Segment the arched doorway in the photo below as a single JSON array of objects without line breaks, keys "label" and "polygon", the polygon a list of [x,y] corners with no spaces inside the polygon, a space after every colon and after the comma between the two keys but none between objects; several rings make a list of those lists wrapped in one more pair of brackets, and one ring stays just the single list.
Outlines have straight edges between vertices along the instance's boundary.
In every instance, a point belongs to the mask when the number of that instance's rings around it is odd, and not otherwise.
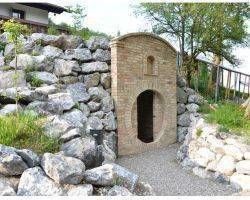
[{"label": "arched doorway", "polygon": [[137,121],[138,127],[137,125],[138,131],[138,136],[137,136],[142,142],[149,143],[154,141],[153,134],[153,128],[154,130],[153,123],[153,104],[154,92],[151,90],[146,90],[139,95],[137,99]]}]

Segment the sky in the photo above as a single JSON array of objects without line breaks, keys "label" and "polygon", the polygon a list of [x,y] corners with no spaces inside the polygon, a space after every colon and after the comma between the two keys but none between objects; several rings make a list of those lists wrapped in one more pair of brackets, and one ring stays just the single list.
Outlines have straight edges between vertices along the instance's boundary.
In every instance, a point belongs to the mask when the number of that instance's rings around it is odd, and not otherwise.
[{"label": "sky", "polygon": [[[84,21],[84,26],[94,30],[104,32],[115,37],[119,29],[121,34],[140,31],[151,30],[151,26],[150,23],[140,16],[135,16],[133,6],[138,5],[139,1],[133,0],[46,0],[44,1],[62,6],[66,6],[79,4],[85,7],[87,16]],[[234,52],[238,59],[241,60],[241,64],[237,70],[250,74],[250,48],[235,48]],[[55,23],[62,23],[60,22],[72,23],[72,19],[69,14],[65,13],[60,14],[56,16],[50,15]],[[176,43],[170,40],[170,43],[177,48]]]}]

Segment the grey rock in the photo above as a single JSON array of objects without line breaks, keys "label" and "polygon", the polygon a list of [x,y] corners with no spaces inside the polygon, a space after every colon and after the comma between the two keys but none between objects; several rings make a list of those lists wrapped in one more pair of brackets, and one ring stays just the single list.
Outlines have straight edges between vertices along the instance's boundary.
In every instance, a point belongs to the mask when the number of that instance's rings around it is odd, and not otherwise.
[{"label": "grey rock", "polygon": [[101,109],[103,112],[107,113],[114,110],[114,102],[112,97],[110,96],[105,96],[107,97],[103,97],[101,101],[102,104]]},{"label": "grey rock", "polygon": [[[180,103],[186,104],[188,99],[188,97],[184,90],[181,88],[177,87],[177,102]],[[196,103],[194,102],[189,102],[192,103]]]},{"label": "grey rock", "polygon": [[205,178],[203,179],[207,178],[211,178],[212,177],[212,173],[208,171],[205,170],[205,168],[199,167],[194,167],[193,170],[192,170],[195,175],[200,177],[201,178]]},{"label": "grey rock", "polygon": [[97,62],[85,63],[81,66],[82,70],[82,72],[88,74],[88,73],[101,72],[108,72],[109,70],[109,68],[106,62],[105,62],[95,61]]},{"label": "grey rock", "polygon": [[1,71],[1,67],[5,65],[5,59],[4,61],[5,58],[4,57],[0,55],[0,69]]},{"label": "grey rock", "polygon": [[26,107],[27,110],[32,110],[39,114],[40,115],[49,115],[50,113],[46,110],[47,108],[47,103],[45,102],[39,101],[36,101],[29,103]]},{"label": "grey rock", "polygon": [[102,111],[96,111],[98,112],[94,112],[89,115],[92,117],[99,117],[97,118],[102,119],[104,116],[104,112]]},{"label": "grey rock", "polygon": [[42,33],[32,33],[30,37],[31,41],[36,42],[38,42],[42,44],[43,45],[48,45],[53,43],[60,37],[53,35],[49,35]]},{"label": "grey rock", "polygon": [[224,156],[223,156],[219,162],[218,162],[216,170],[217,171],[225,175],[229,176],[233,174],[235,170],[235,161],[233,157],[231,156],[226,155]]},{"label": "grey rock", "polygon": [[63,51],[60,49],[56,47],[48,45],[49,46],[46,46],[43,48],[41,53],[48,58],[53,58],[51,59],[59,57],[63,54]]},{"label": "grey rock", "polygon": [[112,61],[111,60],[111,54],[109,50],[97,49],[93,54],[93,59],[97,61],[108,62]]},{"label": "grey rock", "polygon": [[5,44],[8,43],[8,34],[10,33],[5,32],[1,34],[0,35],[0,41]]},{"label": "grey rock", "polygon": [[108,112],[110,113],[107,113],[102,121],[104,126],[105,130],[109,131],[113,131],[116,130],[117,126],[116,120],[113,112]]},{"label": "grey rock", "polygon": [[106,143],[112,151],[116,153],[116,155],[118,150],[117,145],[117,136],[116,132],[112,131],[110,132],[105,132],[105,134],[103,136],[103,141],[107,141],[107,143]]},{"label": "grey rock", "polygon": [[185,87],[187,84],[187,83],[184,77],[180,76],[177,76],[177,86],[181,88]]},{"label": "grey rock", "polygon": [[16,193],[18,187],[19,181],[20,178],[16,176],[5,176],[1,174],[0,175],[0,182],[4,184],[4,185],[8,185],[13,188]]},{"label": "grey rock", "polygon": [[19,155],[17,155],[14,148],[8,147],[0,144],[0,174],[2,174],[8,176],[19,175],[23,173],[28,167],[26,164]]},{"label": "grey rock", "polygon": [[109,89],[111,86],[111,74],[109,73],[102,73],[101,76],[101,83],[105,89]]},{"label": "grey rock", "polygon": [[116,154],[108,145],[108,141],[104,140],[103,139],[102,145],[99,145],[99,150],[100,150],[103,157],[103,160],[102,164],[110,163],[114,163],[116,159]]},{"label": "grey rock", "polygon": [[109,41],[110,43],[109,39],[108,39],[104,37],[98,36],[94,36],[92,37],[88,40],[86,44],[88,48],[92,51],[99,49],[108,49],[109,47]]},{"label": "grey rock", "polygon": [[29,149],[24,149],[20,150],[17,150],[16,152],[25,162],[29,168],[31,168],[39,165],[40,163],[40,159],[38,155],[31,150]]},{"label": "grey rock", "polygon": [[88,102],[87,104],[91,112],[95,112],[99,110],[101,106],[101,103],[96,102],[92,101]]},{"label": "grey rock", "polygon": [[184,90],[187,94],[188,96],[193,95],[197,94],[196,93],[195,90],[194,90],[191,88],[184,88]]},{"label": "grey rock", "polygon": [[204,100],[203,97],[202,97],[199,95],[190,95],[188,98],[188,102],[190,103],[194,103],[199,105],[203,104]]},{"label": "grey rock", "polygon": [[87,121],[87,117],[79,110],[78,109],[74,109],[69,112],[64,113],[61,117],[61,119],[62,119],[68,122],[68,124],[69,124],[73,127],[83,127],[85,126]]},{"label": "grey rock", "polygon": [[16,192],[14,190],[11,186],[0,181],[0,196],[16,196]]},{"label": "grey rock", "polygon": [[53,84],[58,82],[58,78],[53,74],[48,72],[31,72],[27,74],[27,80],[30,81],[33,79],[36,79],[42,82],[43,83],[48,84],[50,84],[48,85]]},{"label": "grey rock", "polygon": [[250,175],[250,160],[241,160],[243,161],[238,161],[240,162],[236,163],[236,169],[237,173],[248,175]]},{"label": "grey rock", "polygon": [[250,189],[250,176],[248,175],[241,174],[235,173],[230,177],[230,182],[232,186],[238,190],[249,191]]},{"label": "grey rock", "polygon": [[70,196],[91,196],[93,193],[93,186],[90,184],[85,184],[81,185],[74,186],[70,189],[68,190],[67,195]]},{"label": "grey rock", "polygon": [[92,60],[92,56],[90,50],[86,48],[81,48],[83,49],[69,49],[65,51],[65,55],[64,58],[67,59],[74,59],[85,62],[85,61],[89,61]]},{"label": "grey rock", "polygon": [[105,97],[110,96],[110,94],[106,91],[104,90],[102,86],[98,86],[100,87],[92,87],[88,89],[88,94],[89,92],[90,98],[94,101],[98,102],[100,101]]},{"label": "grey rock", "polygon": [[4,116],[17,112],[17,110],[21,110],[22,109],[20,105],[12,104],[8,104],[6,105],[1,109],[0,110],[0,116]]},{"label": "grey rock", "polygon": [[185,139],[185,137],[188,133],[188,127],[183,127],[179,126],[178,128],[177,126],[177,138],[178,142],[183,142]]},{"label": "grey rock", "polygon": [[46,135],[52,138],[58,138],[62,135],[67,131],[73,127],[67,122],[68,121],[62,119],[57,116],[50,116],[52,117],[48,117],[47,121],[48,121],[44,126],[44,130]]},{"label": "grey rock", "polygon": [[102,186],[111,186],[115,185],[116,180],[117,176],[116,178],[113,168],[113,165],[109,164],[107,164],[88,170],[86,170],[84,176],[84,180],[88,183],[95,185]]},{"label": "grey rock", "polygon": [[80,109],[87,118],[90,114],[90,110],[89,107],[85,104],[84,103],[80,103],[79,106],[79,111]]},{"label": "grey rock", "polygon": [[70,110],[75,104],[75,103],[72,97],[69,93],[55,93],[57,94],[52,94],[48,95],[48,101],[49,99],[47,106],[47,110],[56,113],[62,113],[64,111]]},{"label": "grey rock", "polygon": [[17,193],[20,196],[56,196],[65,195],[65,193],[63,189],[60,185],[56,183],[48,177],[46,175],[43,170],[39,167],[33,167],[35,168],[30,168],[25,171],[24,172],[21,177],[20,180]]},{"label": "grey rock", "polygon": [[[13,80],[15,76],[15,71],[8,71],[4,72],[0,71],[0,89],[3,89],[15,87],[14,81]],[[25,73],[21,70],[17,70],[17,71],[16,75],[17,73],[16,86],[18,87],[22,87],[26,86],[26,84]]]},{"label": "grey rock", "polygon": [[97,72],[92,74],[86,75],[84,77],[84,82],[86,86],[86,88],[88,88],[98,86],[98,85],[100,81],[100,74]]},{"label": "grey rock", "polygon": [[70,93],[72,97],[75,102],[86,102],[90,99],[90,95],[88,94],[86,90],[86,86],[82,83],[78,82],[78,83],[68,85],[66,90]]},{"label": "grey rock", "polygon": [[47,85],[49,86],[44,86],[36,88],[35,91],[36,92],[40,94],[47,95],[52,94],[57,92],[57,89],[55,85]]},{"label": "grey rock", "polygon": [[127,188],[120,186],[115,185],[115,186],[112,187],[109,191],[107,195],[110,196],[133,196],[133,195]]},{"label": "grey rock", "polygon": [[5,45],[4,56],[9,58],[13,58],[14,56],[14,44],[10,43],[9,43]]},{"label": "grey rock", "polygon": [[41,165],[47,175],[57,183],[62,184],[78,184],[82,181],[84,172],[85,171],[85,167],[84,163],[80,160],[75,158],[69,157],[63,155],[57,154],[45,153],[42,158],[41,163]]},{"label": "grey rock", "polygon": [[57,40],[58,46],[56,46],[64,50],[70,49],[74,49],[79,47],[80,45],[84,45],[84,43],[81,37],[79,36],[71,35],[67,35],[63,34],[62,36],[61,34]]},{"label": "grey rock", "polygon": [[64,142],[64,143],[76,138],[81,137],[81,132],[79,128],[74,128],[76,129],[73,129],[67,132],[60,137],[60,141]]},{"label": "grey rock", "polygon": [[181,126],[188,127],[190,125],[191,121],[190,113],[184,113],[180,115],[179,115],[177,119],[177,124]]},{"label": "grey rock", "polygon": [[134,193],[139,196],[155,196],[155,194],[152,187],[147,183],[140,181],[138,181],[135,188]]},{"label": "grey rock", "polygon": [[89,132],[91,130],[101,130],[103,129],[103,125],[101,120],[97,117],[92,117],[92,116],[88,118],[87,123],[87,132]]},{"label": "grey rock", "polygon": [[54,71],[55,75],[60,76],[66,76],[71,74],[73,70],[75,71],[79,71],[81,70],[77,61],[68,61],[61,59],[55,59]]},{"label": "grey rock", "polygon": [[87,169],[88,168],[95,166],[96,150],[96,143],[93,137],[83,137],[83,138],[79,138],[73,139],[66,143],[62,144],[61,149],[66,157],[67,156],[68,156],[77,158],[83,161]]},{"label": "grey rock", "polygon": [[63,76],[65,77],[61,77],[59,78],[61,83],[64,84],[73,84],[78,82],[78,78],[75,76]]},{"label": "grey rock", "polygon": [[186,108],[185,104],[181,103],[178,103],[177,106],[177,114],[179,115],[184,113],[186,109]]},{"label": "grey rock", "polygon": [[190,103],[192,104],[187,104],[186,107],[188,111],[193,113],[198,112],[199,108],[199,105],[195,104],[196,103]]}]

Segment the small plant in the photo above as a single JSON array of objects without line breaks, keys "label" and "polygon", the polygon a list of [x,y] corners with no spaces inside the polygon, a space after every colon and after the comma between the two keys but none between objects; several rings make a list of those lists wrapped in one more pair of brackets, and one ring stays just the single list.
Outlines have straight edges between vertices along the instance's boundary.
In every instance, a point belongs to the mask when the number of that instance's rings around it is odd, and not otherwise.
[{"label": "small plant", "polygon": [[9,146],[13,146],[17,148],[28,148],[33,150],[38,153],[51,152],[58,152],[60,144],[54,139],[48,137],[44,135],[42,126],[44,122],[44,119],[40,117],[29,112],[21,112],[17,115],[15,114],[7,115],[9,116],[0,117],[0,143]]},{"label": "small plant", "polygon": [[199,127],[196,131],[196,134],[199,138],[203,132],[204,131],[200,128]]},{"label": "small plant", "polygon": [[44,83],[42,81],[35,76],[32,76],[29,81],[31,86],[34,87],[39,87]]},{"label": "small plant", "polygon": [[60,33],[59,32],[54,25],[50,25],[47,31],[48,34],[51,35],[59,35]]},{"label": "small plant", "polygon": [[2,68],[2,71],[8,71],[12,69],[12,67],[10,66],[6,66],[8,65],[0,67]]},{"label": "small plant", "polygon": [[225,132],[225,133],[229,132],[229,129],[224,126],[222,126],[222,125],[218,127],[218,132]]},{"label": "small plant", "polygon": [[38,52],[34,50],[33,50],[31,54],[33,56],[39,56],[40,55],[39,52]]},{"label": "small plant", "polygon": [[5,49],[5,43],[4,43],[0,41],[0,52],[4,51]]},{"label": "small plant", "polygon": [[37,67],[34,65],[30,66],[26,66],[24,70],[26,74],[27,73],[32,72],[34,71],[37,71]]}]

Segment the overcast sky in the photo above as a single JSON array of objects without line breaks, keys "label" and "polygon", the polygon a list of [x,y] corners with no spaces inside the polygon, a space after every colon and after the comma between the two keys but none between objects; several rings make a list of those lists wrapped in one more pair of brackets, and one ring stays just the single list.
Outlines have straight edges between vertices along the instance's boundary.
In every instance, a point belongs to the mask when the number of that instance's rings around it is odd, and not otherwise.
[{"label": "overcast sky", "polygon": [[[123,34],[127,33],[147,30],[151,30],[150,22],[149,23],[141,17],[135,16],[133,12],[133,6],[139,3],[135,0],[69,0],[46,0],[47,2],[63,6],[66,6],[79,4],[84,6],[86,10],[87,15],[84,21],[84,26],[94,30],[104,32],[111,35],[115,36],[118,30]],[[239,66],[239,70],[250,74],[250,48],[236,48],[234,52],[237,56],[243,63]],[[51,15],[51,18],[57,23],[65,22],[68,23],[72,23],[72,19],[71,19],[69,14],[65,13],[61,13],[63,14],[55,16]],[[175,42],[169,41],[175,46],[177,46]]]}]

